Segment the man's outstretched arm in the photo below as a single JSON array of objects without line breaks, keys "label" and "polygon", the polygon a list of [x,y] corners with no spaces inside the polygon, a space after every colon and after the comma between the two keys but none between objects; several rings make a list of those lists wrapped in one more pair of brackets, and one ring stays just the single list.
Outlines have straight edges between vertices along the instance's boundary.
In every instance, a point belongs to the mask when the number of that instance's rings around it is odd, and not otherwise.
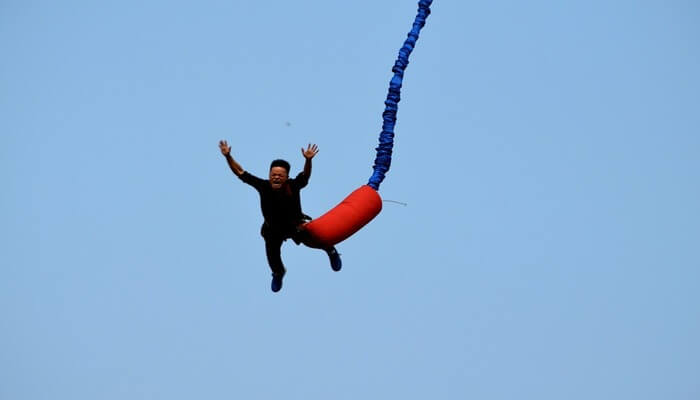
[{"label": "man's outstretched arm", "polygon": [[224,155],[229,166],[232,171],[236,176],[240,176],[245,172],[239,163],[234,160],[230,153],[230,147],[224,139],[219,142],[219,147],[221,151],[222,155]]},{"label": "man's outstretched arm", "polygon": [[312,167],[312,159],[319,151],[317,144],[308,144],[306,151],[302,146],[301,151],[305,159],[305,162],[303,172],[306,177],[310,179]]}]

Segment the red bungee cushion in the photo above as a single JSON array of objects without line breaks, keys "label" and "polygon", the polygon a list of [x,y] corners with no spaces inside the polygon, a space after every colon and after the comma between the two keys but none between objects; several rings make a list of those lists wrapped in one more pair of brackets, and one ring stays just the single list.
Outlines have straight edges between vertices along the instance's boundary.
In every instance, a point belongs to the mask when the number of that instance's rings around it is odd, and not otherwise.
[{"label": "red bungee cushion", "polygon": [[348,196],[338,205],[320,217],[304,225],[304,229],[308,232],[311,239],[307,245],[311,247],[326,248],[345,240],[373,219],[382,210],[382,201],[377,191],[367,185],[363,185]]}]

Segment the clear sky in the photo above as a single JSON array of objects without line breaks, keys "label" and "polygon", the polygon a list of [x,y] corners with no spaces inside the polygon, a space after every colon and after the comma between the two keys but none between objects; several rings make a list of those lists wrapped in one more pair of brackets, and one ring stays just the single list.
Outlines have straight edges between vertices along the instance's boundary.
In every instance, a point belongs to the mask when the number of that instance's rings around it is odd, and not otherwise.
[{"label": "clear sky", "polygon": [[397,122],[394,162],[379,192],[388,201],[380,215],[363,230],[338,246],[345,263],[342,272],[331,272],[325,253],[286,242],[282,253],[288,272],[282,292],[273,295],[259,227],[262,221],[256,192],[233,177],[216,145],[226,138],[244,169],[265,177],[271,158],[289,159],[294,173],[302,167],[301,147],[312,142],[320,147],[309,186],[302,193],[304,211],[317,217],[369,179],[392,64],[415,16],[417,0],[293,1],[1,1],[0,8],[0,162],[3,186],[0,206],[0,396],[3,400],[274,399],[379,399],[698,400],[700,390],[700,5],[692,0],[492,1],[436,0],[406,73]]}]

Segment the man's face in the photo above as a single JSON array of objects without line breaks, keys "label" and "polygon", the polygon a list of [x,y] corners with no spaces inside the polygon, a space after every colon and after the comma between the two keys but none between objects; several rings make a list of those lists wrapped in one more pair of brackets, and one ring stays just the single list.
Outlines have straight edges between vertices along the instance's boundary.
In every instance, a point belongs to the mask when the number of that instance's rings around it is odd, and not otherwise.
[{"label": "man's face", "polygon": [[269,178],[272,188],[276,190],[280,189],[288,179],[288,174],[286,170],[282,167],[272,167],[270,170]]}]

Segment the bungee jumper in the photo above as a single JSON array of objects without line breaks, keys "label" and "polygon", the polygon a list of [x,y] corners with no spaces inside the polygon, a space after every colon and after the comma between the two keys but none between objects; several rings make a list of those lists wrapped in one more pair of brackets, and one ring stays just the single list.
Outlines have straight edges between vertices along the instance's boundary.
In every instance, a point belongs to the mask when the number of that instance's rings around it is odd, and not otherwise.
[{"label": "bungee jumper", "polygon": [[302,243],[309,247],[321,249],[327,253],[333,270],[340,271],[342,263],[335,246],[355,233],[373,219],[382,210],[382,200],[378,193],[378,189],[390,167],[393,147],[394,131],[404,72],[409,62],[409,57],[415,46],[430,11],[431,0],[420,0],[412,28],[402,46],[392,70],[394,74],[390,82],[383,115],[383,123],[375,158],[373,172],[367,184],[355,190],[338,205],[317,219],[312,220],[302,212],[299,193],[308,183],[311,172],[311,161],[318,152],[318,146],[310,144],[301,152],[305,159],[304,170],[293,179],[289,178],[290,164],[283,160],[275,160],[271,163],[268,181],[258,178],[246,172],[230,155],[230,148],[225,140],[220,141],[219,146],[231,169],[242,181],[254,187],[260,195],[262,212],[265,219],[261,232],[265,240],[267,257],[273,276],[271,286],[273,292],[279,291],[282,286],[282,280],[286,272],[280,256],[281,244],[290,237],[297,245]]},{"label": "bungee jumper", "polygon": [[[242,167],[231,155],[231,149],[226,141],[222,140],[219,144],[220,149],[233,173],[242,181],[256,189],[259,194],[262,213],[264,217],[264,222],[261,228],[261,235],[264,239],[267,259],[272,273],[271,291],[278,292],[281,288],[286,270],[281,259],[281,247],[283,242],[290,238],[297,244],[303,243],[310,246],[309,237],[302,228],[304,223],[312,219],[302,212],[300,196],[300,191],[307,186],[312,170],[312,159],[318,154],[319,150],[316,144],[309,144],[305,150],[302,146],[301,152],[305,160],[303,170],[294,178],[289,178],[290,164],[286,160],[278,159],[271,161],[268,180],[262,179],[247,172]],[[335,271],[340,271],[342,264],[339,254],[333,245],[322,246],[330,258],[331,268]]]}]

